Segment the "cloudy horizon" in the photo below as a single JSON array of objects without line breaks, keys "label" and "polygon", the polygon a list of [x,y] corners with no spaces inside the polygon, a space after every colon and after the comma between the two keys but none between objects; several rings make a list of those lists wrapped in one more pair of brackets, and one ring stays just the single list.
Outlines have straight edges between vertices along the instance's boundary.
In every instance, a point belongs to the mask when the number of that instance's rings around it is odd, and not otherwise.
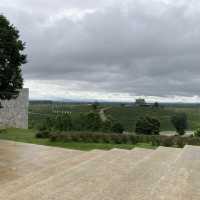
[{"label": "cloudy horizon", "polygon": [[115,101],[132,101],[138,97],[144,97],[149,101],[174,102],[200,102],[200,65],[200,2],[196,0],[187,1],[183,0],[101,0],[67,0],[59,0],[55,1],[39,0],[0,0],[0,13],[4,14],[20,31],[21,39],[27,44],[26,52],[28,56],[28,63],[23,66],[24,86],[30,88],[30,99],[97,99]]}]

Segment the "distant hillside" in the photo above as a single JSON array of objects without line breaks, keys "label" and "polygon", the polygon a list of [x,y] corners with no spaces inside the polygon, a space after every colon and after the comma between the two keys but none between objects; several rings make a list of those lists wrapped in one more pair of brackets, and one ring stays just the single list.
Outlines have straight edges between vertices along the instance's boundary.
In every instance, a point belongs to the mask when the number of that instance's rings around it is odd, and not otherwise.
[{"label": "distant hillside", "polygon": [[179,103],[179,106],[175,105],[162,108],[141,107],[113,107],[110,109],[106,111],[106,114],[112,118],[113,120],[121,122],[125,127],[126,130],[131,131],[135,130],[135,126],[136,122],[139,117],[147,115],[159,119],[161,123],[161,130],[163,131],[174,130],[174,128],[172,125],[170,120],[173,115],[178,112],[183,112],[187,114],[188,120],[188,129],[191,130],[200,127],[200,106],[188,105],[189,106],[183,105],[182,107]]}]

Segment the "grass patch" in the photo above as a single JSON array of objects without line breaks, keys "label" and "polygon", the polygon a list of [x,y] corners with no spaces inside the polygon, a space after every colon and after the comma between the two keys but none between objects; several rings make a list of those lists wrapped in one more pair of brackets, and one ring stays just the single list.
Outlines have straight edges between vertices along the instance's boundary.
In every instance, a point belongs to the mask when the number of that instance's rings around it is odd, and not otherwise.
[{"label": "grass patch", "polygon": [[59,142],[61,141],[52,142],[48,139],[45,139],[35,138],[35,134],[36,132],[35,130],[27,129],[29,130],[19,129],[7,129],[7,130],[1,133],[0,134],[0,139],[10,140],[20,142],[37,144],[42,145],[53,146],[65,148],[81,150],[90,150],[97,149],[108,150],[113,148],[130,149],[134,148],[135,147],[147,148],[152,149],[157,148],[148,143],[139,143],[135,145],[129,144],[117,144],[97,143],[93,143],[73,142]]}]

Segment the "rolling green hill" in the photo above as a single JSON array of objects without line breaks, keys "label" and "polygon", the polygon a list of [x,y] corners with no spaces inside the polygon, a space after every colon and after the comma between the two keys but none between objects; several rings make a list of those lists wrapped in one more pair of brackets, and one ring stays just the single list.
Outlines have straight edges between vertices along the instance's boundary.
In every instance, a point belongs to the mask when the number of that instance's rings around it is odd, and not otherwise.
[{"label": "rolling green hill", "polygon": [[119,107],[116,106],[106,111],[107,116],[109,116],[114,120],[119,122],[122,123],[127,131],[132,131],[135,129],[135,125],[138,118],[146,115],[159,119],[161,123],[161,131],[171,131],[175,129],[172,125],[170,120],[173,115],[178,112],[183,112],[187,114],[188,120],[188,130],[193,130],[199,127],[200,127],[200,107],[169,107],[161,108],[141,107]]},{"label": "rolling green hill", "polygon": [[[161,131],[174,131],[174,128],[171,123],[170,119],[175,113],[182,112],[186,113],[188,120],[188,130],[194,130],[200,126],[200,105],[190,104],[184,105],[186,104],[168,105],[162,105],[164,106],[159,108],[147,107],[137,107],[131,106],[127,107],[115,104],[111,104],[107,105],[101,104],[99,108],[110,108],[105,111],[107,117],[113,119],[114,121],[122,123],[127,131],[133,132],[135,129],[135,125],[138,118],[147,115],[159,119],[161,123]],[[29,110],[29,124],[31,128],[40,123],[49,116],[55,116],[60,113],[65,112],[69,112],[72,118],[72,119],[76,119],[82,113],[87,113],[92,110],[92,106],[88,104],[83,104],[51,103],[52,104],[44,103],[30,103]]]}]

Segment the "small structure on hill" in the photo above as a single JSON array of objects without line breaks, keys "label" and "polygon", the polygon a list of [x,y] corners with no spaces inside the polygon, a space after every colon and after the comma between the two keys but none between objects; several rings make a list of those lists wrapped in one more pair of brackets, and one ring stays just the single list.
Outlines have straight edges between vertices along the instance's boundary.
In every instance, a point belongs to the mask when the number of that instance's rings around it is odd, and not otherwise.
[{"label": "small structure on hill", "polygon": [[2,105],[2,108],[0,108],[0,128],[24,128],[24,129],[28,128],[28,112],[29,94],[29,90],[27,89],[23,89],[20,93],[18,97],[16,99],[6,100],[0,100],[0,104]]},{"label": "small structure on hill", "polygon": [[140,99],[136,99],[135,104],[135,106],[144,107],[151,107],[152,105],[146,102],[145,99],[139,98]]},{"label": "small structure on hill", "polygon": [[138,98],[140,99],[136,99],[135,104],[135,105],[139,106],[147,104],[146,103],[145,99]]}]

